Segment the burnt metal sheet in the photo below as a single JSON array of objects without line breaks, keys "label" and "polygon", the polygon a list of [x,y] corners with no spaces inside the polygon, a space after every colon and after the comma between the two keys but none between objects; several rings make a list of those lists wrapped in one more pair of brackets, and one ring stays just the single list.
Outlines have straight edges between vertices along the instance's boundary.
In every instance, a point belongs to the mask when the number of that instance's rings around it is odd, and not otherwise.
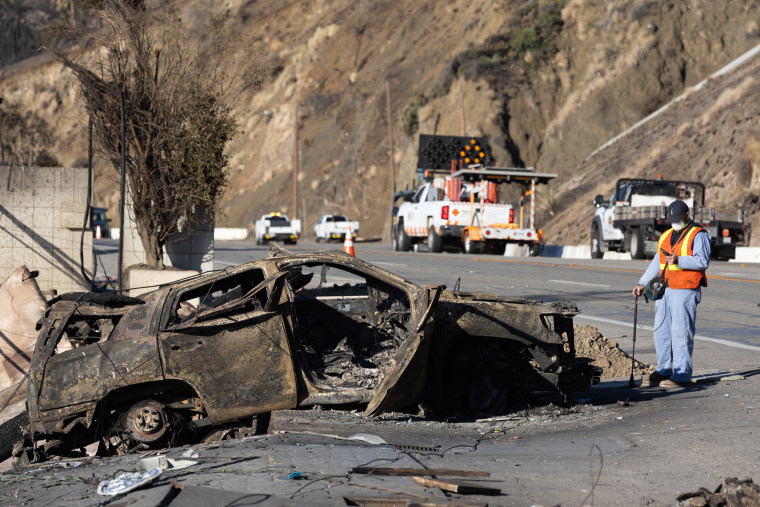
[{"label": "burnt metal sheet", "polygon": [[206,410],[214,424],[277,409],[292,408],[296,406],[296,385],[293,361],[282,317],[278,312],[258,312],[202,322],[173,331],[162,332],[159,336],[159,345],[163,359],[166,377],[184,380],[194,387],[203,401]]},{"label": "burnt metal sheet", "polygon": [[410,336],[399,348],[395,356],[396,365],[386,373],[383,379],[376,389],[372,399],[368,405],[365,414],[370,416],[407,406],[417,401],[424,390],[427,373],[427,353],[429,349],[435,322],[435,309],[444,286],[436,288],[432,297],[427,289],[419,292],[415,302],[414,317],[410,325]]},{"label": "burnt metal sheet", "polygon": [[39,406],[42,411],[99,400],[112,390],[127,385],[162,379],[158,360],[155,339],[145,341],[133,340],[128,342],[120,341],[97,343],[74,348],[53,356],[47,362],[39,393]]}]

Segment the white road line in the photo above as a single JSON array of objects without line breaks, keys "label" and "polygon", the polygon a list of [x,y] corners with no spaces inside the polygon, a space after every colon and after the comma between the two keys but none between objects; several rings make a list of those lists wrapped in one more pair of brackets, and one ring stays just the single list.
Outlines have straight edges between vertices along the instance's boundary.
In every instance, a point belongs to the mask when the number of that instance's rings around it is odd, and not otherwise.
[{"label": "white road line", "polygon": [[408,267],[408,265],[406,264],[397,263],[383,262],[374,262],[374,264],[388,266]]},{"label": "white road line", "polygon": [[[760,347],[745,344],[722,339],[715,338],[698,335],[695,335],[695,340],[710,342],[731,347],[756,351],[760,352]],[[630,328],[633,324],[630,322],[626,322],[599,317],[597,317],[580,314],[574,317],[589,320],[614,324]],[[641,326],[638,328],[650,331],[655,329],[651,326]]]},{"label": "white road line", "polygon": [[586,283],[561,280],[546,280],[549,282],[561,283],[577,285],[589,286],[598,287],[609,287],[609,285],[601,284]]}]

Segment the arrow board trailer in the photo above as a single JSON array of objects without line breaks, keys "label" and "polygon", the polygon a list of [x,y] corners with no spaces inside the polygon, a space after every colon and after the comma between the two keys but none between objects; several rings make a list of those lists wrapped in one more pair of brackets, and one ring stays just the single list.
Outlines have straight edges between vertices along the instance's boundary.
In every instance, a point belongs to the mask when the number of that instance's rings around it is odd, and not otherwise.
[{"label": "arrow board trailer", "polygon": [[[459,170],[453,169],[450,175],[436,175],[426,172],[425,183],[399,207],[394,218],[394,228],[392,232],[392,242],[394,250],[409,251],[415,243],[426,243],[430,252],[440,252],[446,246],[461,248],[466,253],[486,252],[503,254],[507,244],[512,243],[529,247],[530,255],[537,255],[544,235],[535,225],[535,205],[536,185],[548,183],[558,175],[551,173],[536,173],[533,168],[510,168],[474,166]],[[508,202],[511,193],[517,202]]]}]

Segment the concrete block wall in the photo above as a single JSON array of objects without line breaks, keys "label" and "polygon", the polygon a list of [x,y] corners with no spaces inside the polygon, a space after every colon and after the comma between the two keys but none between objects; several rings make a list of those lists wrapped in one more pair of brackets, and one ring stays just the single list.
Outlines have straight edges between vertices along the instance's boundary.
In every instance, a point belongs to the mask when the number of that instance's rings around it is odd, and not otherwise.
[{"label": "concrete block wall", "polygon": [[[55,168],[0,165],[0,283],[6,279],[14,268],[25,265],[31,270],[39,271],[37,282],[43,292],[49,294],[52,290],[61,293],[89,290],[90,286],[81,274],[80,261],[80,243],[83,222],[86,212],[88,173],[86,168]],[[84,233],[83,251],[84,269],[88,277],[93,277],[92,235],[87,229]]]}]

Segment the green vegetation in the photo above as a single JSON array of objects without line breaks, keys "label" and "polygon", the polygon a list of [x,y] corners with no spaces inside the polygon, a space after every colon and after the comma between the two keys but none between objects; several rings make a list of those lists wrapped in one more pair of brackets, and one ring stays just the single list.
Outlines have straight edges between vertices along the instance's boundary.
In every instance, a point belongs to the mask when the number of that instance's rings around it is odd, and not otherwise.
[{"label": "green vegetation", "polygon": [[411,137],[417,133],[419,125],[418,111],[419,107],[419,103],[415,100],[406,107],[403,113],[403,131],[406,136]]}]

